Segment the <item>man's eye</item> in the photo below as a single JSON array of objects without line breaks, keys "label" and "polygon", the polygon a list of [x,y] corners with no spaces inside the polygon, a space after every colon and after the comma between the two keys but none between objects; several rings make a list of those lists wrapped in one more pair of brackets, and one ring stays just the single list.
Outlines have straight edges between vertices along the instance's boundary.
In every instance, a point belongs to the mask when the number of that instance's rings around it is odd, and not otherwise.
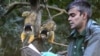
[{"label": "man's eye", "polygon": [[70,14],[71,17],[75,17],[75,14]]}]

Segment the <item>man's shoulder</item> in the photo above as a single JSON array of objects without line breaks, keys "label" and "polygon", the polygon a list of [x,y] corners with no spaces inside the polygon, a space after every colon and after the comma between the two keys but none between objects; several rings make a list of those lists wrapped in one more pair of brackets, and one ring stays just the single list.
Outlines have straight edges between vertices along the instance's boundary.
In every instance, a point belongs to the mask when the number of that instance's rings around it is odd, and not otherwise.
[{"label": "man's shoulder", "polygon": [[100,24],[99,24],[95,21],[91,19],[88,21],[87,29],[88,27],[88,31],[89,29],[92,33],[96,32],[100,32]]},{"label": "man's shoulder", "polygon": [[[89,20],[86,28],[86,35],[85,38],[86,38],[86,40],[88,40],[91,39],[92,37],[95,37],[95,39],[98,39],[98,36],[100,36],[100,25],[96,21],[92,20],[91,19]],[[97,37],[97,38],[96,38]]]}]

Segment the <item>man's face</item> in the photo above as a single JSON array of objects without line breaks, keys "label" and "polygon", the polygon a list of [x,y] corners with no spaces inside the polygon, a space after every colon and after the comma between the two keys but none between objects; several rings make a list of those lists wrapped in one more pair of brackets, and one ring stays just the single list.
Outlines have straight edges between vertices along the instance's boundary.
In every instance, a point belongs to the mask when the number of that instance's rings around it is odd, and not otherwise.
[{"label": "man's face", "polygon": [[78,28],[82,27],[83,21],[84,21],[82,13],[81,15],[80,12],[78,9],[78,7],[74,7],[68,11],[68,16],[69,14],[68,20],[71,27],[71,29]]}]

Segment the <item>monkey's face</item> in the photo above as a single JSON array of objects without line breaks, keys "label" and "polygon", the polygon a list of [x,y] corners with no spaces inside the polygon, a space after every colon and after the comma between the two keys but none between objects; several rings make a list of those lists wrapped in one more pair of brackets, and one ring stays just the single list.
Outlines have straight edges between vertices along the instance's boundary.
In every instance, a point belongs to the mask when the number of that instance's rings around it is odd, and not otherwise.
[{"label": "monkey's face", "polygon": [[49,31],[48,31],[44,29],[44,30],[41,31],[40,36],[42,39],[48,39]]},{"label": "monkey's face", "polygon": [[44,25],[43,23],[40,29],[40,36],[43,38],[49,38],[47,37],[51,34],[49,34],[50,31],[54,31],[56,29],[56,25],[54,21],[50,20],[46,20],[48,21],[44,22]]}]

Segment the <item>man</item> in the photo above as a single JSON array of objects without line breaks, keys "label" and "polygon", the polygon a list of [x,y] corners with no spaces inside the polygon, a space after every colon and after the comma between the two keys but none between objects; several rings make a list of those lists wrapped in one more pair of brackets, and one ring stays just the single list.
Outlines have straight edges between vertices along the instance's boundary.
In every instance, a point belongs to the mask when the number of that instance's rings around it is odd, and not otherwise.
[{"label": "man", "polygon": [[100,56],[100,27],[96,22],[91,19],[90,19],[92,14],[92,10],[91,6],[88,2],[84,1],[77,1],[73,2],[68,6],[66,10],[67,10],[69,16],[68,19],[70,26],[72,30],[72,32],[70,36],[68,38],[69,42],[68,51],[68,55],[66,56]]}]

